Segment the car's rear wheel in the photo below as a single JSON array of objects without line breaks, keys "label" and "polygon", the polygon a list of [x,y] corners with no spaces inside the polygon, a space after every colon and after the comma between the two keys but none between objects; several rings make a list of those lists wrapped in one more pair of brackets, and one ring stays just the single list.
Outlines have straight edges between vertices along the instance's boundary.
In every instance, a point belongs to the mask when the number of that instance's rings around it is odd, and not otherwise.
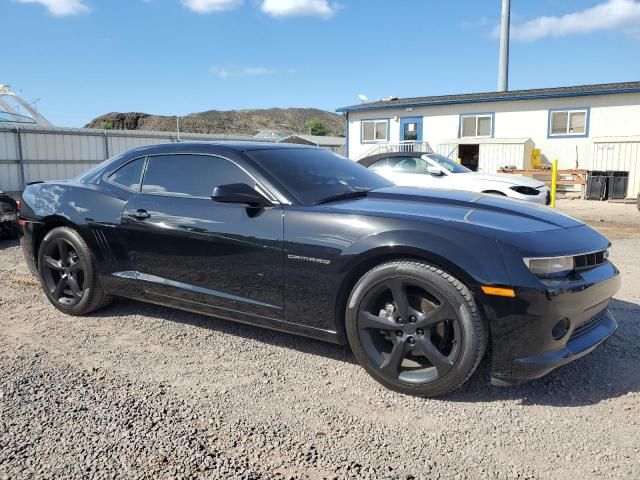
[{"label": "car's rear wheel", "polygon": [[103,307],[111,300],[110,296],[104,293],[96,274],[94,257],[81,236],[73,229],[66,227],[57,227],[47,233],[42,241],[39,249],[38,262],[40,277],[45,293],[52,304],[57,308],[65,313],[72,315],[82,315],[96,310]]},{"label": "car's rear wheel", "polygon": [[386,387],[404,394],[429,397],[441,396],[458,388],[472,375],[482,358],[487,344],[488,329],[469,290],[462,282],[439,268],[418,261],[404,260],[382,264],[369,271],[356,284],[348,301],[346,315],[347,336],[354,355],[371,376]]}]

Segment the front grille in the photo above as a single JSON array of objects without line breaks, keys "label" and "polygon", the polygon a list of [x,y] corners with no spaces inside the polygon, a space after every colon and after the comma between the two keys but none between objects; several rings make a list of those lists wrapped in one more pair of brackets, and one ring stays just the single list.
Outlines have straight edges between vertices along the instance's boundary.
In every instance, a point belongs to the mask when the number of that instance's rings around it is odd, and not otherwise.
[{"label": "front grille", "polygon": [[606,251],[605,250],[601,251],[595,252],[579,255],[574,256],[574,267],[576,271],[582,270],[595,267],[600,265],[606,262],[607,258]]},{"label": "front grille", "polygon": [[573,331],[569,339],[569,342],[586,334],[591,331],[595,328],[601,323],[603,319],[607,312],[603,312],[589,320],[577,326]]}]

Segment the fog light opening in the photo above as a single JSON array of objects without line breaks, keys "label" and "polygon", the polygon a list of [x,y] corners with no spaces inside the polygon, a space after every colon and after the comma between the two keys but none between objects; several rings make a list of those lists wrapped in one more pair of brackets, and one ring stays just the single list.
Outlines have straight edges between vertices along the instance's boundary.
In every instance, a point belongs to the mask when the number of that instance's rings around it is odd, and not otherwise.
[{"label": "fog light opening", "polygon": [[567,318],[563,318],[555,324],[552,330],[552,336],[555,340],[559,340],[563,338],[568,332],[570,327],[570,323]]}]

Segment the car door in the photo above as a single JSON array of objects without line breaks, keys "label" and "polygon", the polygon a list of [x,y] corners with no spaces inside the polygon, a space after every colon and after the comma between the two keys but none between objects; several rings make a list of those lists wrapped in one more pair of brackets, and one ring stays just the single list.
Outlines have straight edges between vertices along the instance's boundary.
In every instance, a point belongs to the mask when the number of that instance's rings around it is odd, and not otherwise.
[{"label": "car door", "polygon": [[251,174],[232,160],[213,155],[174,154],[148,156],[141,190],[130,198],[122,213],[121,225],[129,252],[130,263],[135,270],[133,274],[142,285],[150,300],[209,312],[228,318],[246,320],[246,315],[281,320],[283,313],[283,215],[280,205],[259,210],[242,205],[219,203],[210,198],[215,186],[236,183],[245,183],[255,188],[258,183]]}]

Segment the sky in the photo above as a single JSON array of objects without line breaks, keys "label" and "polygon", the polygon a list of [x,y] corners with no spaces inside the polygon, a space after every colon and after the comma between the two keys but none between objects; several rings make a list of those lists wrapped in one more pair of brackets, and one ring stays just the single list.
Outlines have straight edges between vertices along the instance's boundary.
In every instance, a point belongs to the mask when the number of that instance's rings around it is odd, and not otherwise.
[{"label": "sky", "polygon": [[[54,125],[80,127],[99,115],[114,111],[138,111],[155,114],[180,115],[214,109],[220,110],[281,107],[315,107],[331,111],[357,102],[360,93],[372,101],[389,96],[403,97],[493,91],[497,89],[500,0],[21,0],[0,0],[3,45],[0,63],[0,84],[8,84],[27,101],[40,98],[36,106]],[[640,80],[640,0],[512,0],[512,31],[509,89],[533,88]]]}]

